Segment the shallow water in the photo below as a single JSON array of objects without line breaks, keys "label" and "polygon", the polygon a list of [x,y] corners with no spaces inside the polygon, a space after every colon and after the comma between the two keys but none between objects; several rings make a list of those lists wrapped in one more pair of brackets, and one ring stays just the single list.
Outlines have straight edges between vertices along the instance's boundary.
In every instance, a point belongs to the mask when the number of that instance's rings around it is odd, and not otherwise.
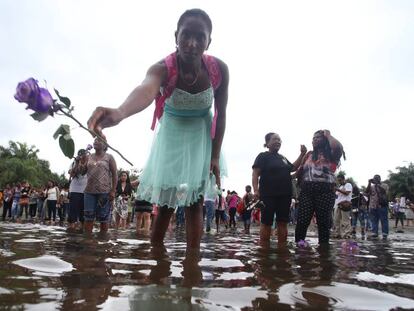
[{"label": "shallow water", "polygon": [[330,250],[318,250],[316,236],[311,233],[309,238],[310,248],[298,249],[291,242],[286,249],[277,249],[274,242],[268,250],[258,247],[257,229],[250,235],[232,231],[208,234],[203,237],[200,258],[194,254],[186,254],[184,232],[171,230],[167,233],[165,250],[151,248],[148,237],[137,237],[132,230],[120,232],[111,231],[106,238],[96,234],[89,240],[78,234],[69,234],[61,227],[24,224],[0,223],[0,309],[55,310],[182,310],[298,310],[305,309],[326,310],[367,310],[414,309],[414,233],[392,234],[388,241],[378,241],[358,240],[358,249],[351,250],[344,248],[341,241],[332,241]]}]

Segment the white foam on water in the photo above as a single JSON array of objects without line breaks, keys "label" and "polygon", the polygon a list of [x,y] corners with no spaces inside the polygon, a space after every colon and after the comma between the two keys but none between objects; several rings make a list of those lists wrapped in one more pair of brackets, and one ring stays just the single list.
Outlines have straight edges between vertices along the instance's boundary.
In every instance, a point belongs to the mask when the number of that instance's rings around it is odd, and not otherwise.
[{"label": "white foam on water", "polygon": [[138,265],[155,265],[157,264],[155,260],[143,260],[128,258],[108,258],[104,260],[106,261],[104,262],[113,263],[127,264]]},{"label": "white foam on water", "polygon": [[202,266],[216,267],[223,268],[240,267],[244,267],[244,265],[240,260],[234,259],[221,259],[215,260],[204,258],[199,262],[199,264],[202,268]]},{"label": "white foam on water", "polygon": [[60,274],[74,270],[73,265],[55,256],[45,255],[40,257],[23,259],[13,261],[13,263],[22,267],[39,272],[49,273],[56,274]]},{"label": "white foam on water", "polygon": [[278,291],[279,297],[279,302],[293,305],[298,303],[307,306],[313,306],[318,302],[321,309],[331,308],[338,309],[352,310],[356,308],[359,310],[390,310],[398,307],[405,308],[412,308],[414,305],[414,300],[413,300],[378,290],[351,284],[333,282],[330,286],[322,286],[308,287],[302,284],[289,283],[281,286]]},{"label": "white foam on water", "polygon": [[131,274],[132,272],[133,271],[118,269],[112,269],[112,273],[115,274]]},{"label": "white foam on water", "polygon": [[45,242],[45,240],[41,239],[25,238],[17,240],[16,240],[13,242],[24,243],[36,243]]},{"label": "white foam on water", "polygon": [[7,257],[11,257],[15,255],[16,254],[12,252],[4,249],[0,249],[0,256]]},{"label": "white foam on water", "polygon": [[245,280],[248,278],[254,277],[254,273],[244,272],[240,272],[230,273],[226,272],[224,273],[223,273],[216,279],[221,280]]},{"label": "white foam on water", "polygon": [[368,272],[360,272],[354,277],[357,279],[363,281],[369,282],[388,283],[396,283],[403,284],[414,285],[414,274],[401,274],[390,277],[390,276],[381,275],[375,274]]},{"label": "white foam on water", "polygon": [[353,255],[356,257],[371,258],[377,258],[377,256],[373,255]]},{"label": "white foam on water", "polygon": [[133,239],[117,239],[117,242],[119,242],[128,244],[133,245],[138,245],[147,244],[150,242],[141,240]]},{"label": "white foam on water", "polygon": [[10,294],[14,294],[14,291],[1,287],[0,288],[0,295]]}]

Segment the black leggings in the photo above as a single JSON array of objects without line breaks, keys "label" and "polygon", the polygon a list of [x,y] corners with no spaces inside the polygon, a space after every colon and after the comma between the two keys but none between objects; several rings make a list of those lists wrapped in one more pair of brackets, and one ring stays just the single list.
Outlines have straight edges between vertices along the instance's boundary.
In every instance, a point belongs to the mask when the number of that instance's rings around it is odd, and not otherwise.
[{"label": "black leggings", "polygon": [[53,216],[53,221],[57,220],[56,219],[56,212],[57,206],[56,208],[57,200],[47,200],[48,214],[49,221],[50,220],[52,220],[52,214]]},{"label": "black leggings", "polygon": [[395,223],[395,227],[399,226],[398,225],[399,219],[403,228],[404,225],[404,219],[405,213],[403,212],[397,212],[396,214]]},{"label": "black leggings", "polygon": [[295,241],[305,240],[309,224],[314,214],[316,214],[319,243],[325,243],[329,242],[330,227],[332,222],[332,211],[335,201],[335,196],[333,184],[318,182],[305,182],[301,188],[301,192],[299,196],[299,206],[297,223],[295,233]]},{"label": "black leggings", "polygon": [[29,207],[29,211],[30,217],[34,218],[36,216],[37,204],[37,203],[35,204],[30,204]]},{"label": "black leggings", "polygon": [[9,218],[11,217],[11,213],[12,201],[6,201],[8,202],[3,201],[3,214],[2,216],[4,221],[7,215],[7,212],[8,210]]},{"label": "black leggings", "polygon": [[21,218],[23,215],[23,210],[25,214],[25,219],[28,219],[28,211],[29,207],[28,204],[23,204],[25,205],[20,205],[20,210],[19,217]]},{"label": "black leggings", "polygon": [[235,217],[237,209],[235,208],[229,208],[229,215],[230,219],[229,224],[229,226],[230,228],[233,223],[234,227],[236,227],[236,222]]}]

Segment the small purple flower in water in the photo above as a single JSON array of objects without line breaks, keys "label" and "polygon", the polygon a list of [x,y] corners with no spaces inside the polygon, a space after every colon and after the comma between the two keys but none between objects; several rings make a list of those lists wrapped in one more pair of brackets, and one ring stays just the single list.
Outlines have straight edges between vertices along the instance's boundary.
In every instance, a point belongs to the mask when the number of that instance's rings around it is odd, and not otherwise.
[{"label": "small purple flower in water", "polygon": [[343,250],[345,251],[354,252],[358,251],[359,249],[358,243],[355,241],[343,241],[341,245]]},{"label": "small purple flower in water", "polygon": [[301,240],[297,242],[297,246],[300,248],[305,248],[309,247],[309,243],[305,240]]},{"label": "small purple flower in water", "polygon": [[48,90],[44,88],[40,88],[36,79],[30,78],[25,81],[19,83],[16,89],[16,93],[14,96],[17,101],[27,103],[28,105],[27,109],[30,109],[40,113],[48,113],[53,104],[53,99],[51,95]]}]

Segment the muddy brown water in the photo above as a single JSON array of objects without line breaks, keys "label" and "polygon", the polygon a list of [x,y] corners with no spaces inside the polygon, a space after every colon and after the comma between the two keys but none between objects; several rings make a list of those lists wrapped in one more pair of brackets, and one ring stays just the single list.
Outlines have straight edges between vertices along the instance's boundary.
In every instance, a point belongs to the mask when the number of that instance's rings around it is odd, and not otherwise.
[{"label": "muddy brown water", "polygon": [[167,234],[165,249],[151,248],[148,237],[138,237],[132,229],[119,232],[111,230],[107,237],[100,237],[96,232],[90,240],[79,234],[68,234],[63,227],[29,224],[0,223],[0,310],[234,310],[396,310],[401,309],[414,310],[414,233],[393,233],[387,241],[378,240],[374,241],[357,239],[358,248],[351,251],[343,247],[341,240],[331,241],[330,250],[318,250],[316,234],[310,233],[310,248],[303,249],[295,247],[291,233],[288,248],[278,249],[274,242],[269,249],[259,248],[257,230],[248,235],[238,231],[225,231],[203,235],[200,256],[185,252],[185,236],[183,231],[170,230]]}]

